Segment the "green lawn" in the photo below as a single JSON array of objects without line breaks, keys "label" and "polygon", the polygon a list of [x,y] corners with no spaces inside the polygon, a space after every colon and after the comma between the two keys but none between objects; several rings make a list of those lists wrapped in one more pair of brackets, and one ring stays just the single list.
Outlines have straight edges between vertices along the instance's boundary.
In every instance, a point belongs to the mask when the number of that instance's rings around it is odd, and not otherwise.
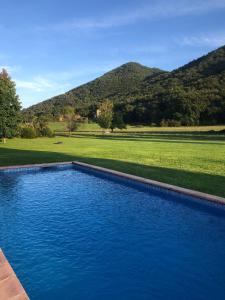
[{"label": "green lawn", "polygon": [[[161,134],[145,134],[141,133],[133,134],[128,132],[127,134],[116,134],[110,135],[77,133],[72,137],[39,138],[31,140],[21,139],[8,140],[6,144],[0,144],[0,166],[8,165],[49,162],[67,161],[76,160],[94,164],[153,179],[225,197],[225,135],[187,134],[178,133],[174,134],[169,133]],[[61,144],[54,144],[59,141],[64,142]]]},{"label": "green lawn", "polygon": [[[212,130],[217,131],[219,131],[225,129],[225,125],[209,126],[203,126],[181,127],[160,127],[140,126],[128,125],[126,130],[122,130],[122,132],[179,132],[177,133],[184,132],[204,132]],[[102,130],[98,124],[94,123],[84,123],[79,126],[78,131],[86,131],[93,132],[97,131],[102,132]],[[67,130],[66,127],[66,122],[49,122],[49,127],[53,130],[57,132],[64,132]],[[114,130],[117,132],[121,132],[121,130]]]},{"label": "green lawn", "polygon": [[[99,125],[95,123],[82,123],[79,127],[79,131],[101,131],[101,129]],[[67,131],[66,124],[66,122],[50,122],[49,125],[49,127],[53,130],[57,132],[63,132]]]}]

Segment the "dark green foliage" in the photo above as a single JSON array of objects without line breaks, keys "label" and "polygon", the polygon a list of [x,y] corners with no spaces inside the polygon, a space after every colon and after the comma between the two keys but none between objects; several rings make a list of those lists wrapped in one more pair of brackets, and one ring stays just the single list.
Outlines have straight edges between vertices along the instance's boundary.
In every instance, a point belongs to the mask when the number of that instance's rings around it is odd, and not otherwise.
[{"label": "dark green foliage", "polygon": [[45,128],[44,126],[40,132],[41,136],[46,137],[54,137],[54,132],[47,126],[45,126]]},{"label": "dark green foliage", "polygon": [[97,110],[104,99],[108,99],[113,102],[115,111],[122,113],[125,123],[148,124],[160,125],[162,123],[188,125],[225,124],[225,46],[224,46],[186,65],[171,72],[167,72],[156,69],[148,68],[135,63],[128,63],[110,72],[95,80],[70,91],[64,94],[51,99],[29,108],[24,112],[27,116],[40,113],[51,115],[53,119],[63,113],[63,108],[67,105],[73,106],[80,115],[94,119]]},{"label": "dark green foliage", "polygon": [[8,74],[5,70],[2,70],[2,72],[0,72],[0,136],[4,139],[8,137],[12,137],[17,135],[18,131],[18,124],[20,120],[20,108],[21,108],[18,96],[16,95],[16,91],[15,84],[11,79]]},{"label": "dark green foliage", "polygon": [[20,135],[22,138],[26,138],[31,139],[38,137],[54,137],[54,132],[47,126],[41,128],[37,128],[30,126],[25,126],[20,129]]},{"label": "dark green foliage", "polygon": [[[143,82],[141,99],[144,103],[143,106],[147,109],[147,113],[152,121],[157,123],[162,119],[179,121],[183,125],[214,124],[223,124],[225,121],[225,46],[200,58],[170,73],[157,76],[153,78],[148,78]],[[137,95],[133,95],[135,101],[141,98]]]},{"label": "dark green foliage", "polygon": [[126,129],[126,124],[124,123],[123,116],[121,112],[115,112],[114,111],[113,116],[110,128],[111,128],[112,131],[117,128],[120,129]]},{"label": "dark green foliage", "polygon": [[47,116],[42,115],[38,117],[35,121],[36,125],[35,127],[41,132],[43,131],[43,129],[47,128],[48,123],[48,119]]},{"label": "dark green foliage", "polygon": [[35,128],[31,127],[27,127],[29,126],[25,127],[22,127],[21,130],[21,137],[24,138],[32,139],[37,137],[37,132]]}]

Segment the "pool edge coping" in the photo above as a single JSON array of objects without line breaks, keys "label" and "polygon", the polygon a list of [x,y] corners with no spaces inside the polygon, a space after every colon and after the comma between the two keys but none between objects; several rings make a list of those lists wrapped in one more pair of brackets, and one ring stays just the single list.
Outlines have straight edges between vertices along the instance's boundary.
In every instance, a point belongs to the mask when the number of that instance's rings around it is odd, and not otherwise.
[{"label": "pool edge coping", "polygon": [[48,167],[56,165],[68,165],[74,163],[70,161],[68,162],[57,162],[49,163],[33,164],[18,165],[6,166],[0,166],[0,171],[17,169],[18,167],[18,169],[23,168],[27,168],[44,167]]},{"label": "pool edge coping", "polygon": [[127,179],[134,180],[134,181],[154,186],[164,189],[196,198],[225,205],[225,198],[218,196],[201,192],[194,190],[177,186],[146,178],[114,170],[87,163],[75,161],[71,161],[67,162],[55,162],[51,163],[33,164],[20,165],[6,166],[0,166],[0,170],[11,170],[19,168],[48,167],[60,165],[74,165],[81,166],[101,172],[110,174]]},{"label": "pool edge coping", "polygon": [[158,181],[153,180],[138,176],[110,169],[101,167],[94,165],[81,162],[73,161],[72,164],[75,165],[81,166],[110,174],[118,176],[124,178],[136,181],[142,183],[154,186],[171,191],[181,194],[182,194],[203,200],[214,202],[224,205],[225,205],[225,198],[218,196],[205,193],[181,187],[174,185],[169,184]]},{"label": "pool edge coping", "polygon": [[27,294],[21,283],[9,262],[3,252],[1,248],[0,249],[0,290],[1,296],[5,297],[0,299],[8,300],[13,299],[28,300],[30,299]]}]

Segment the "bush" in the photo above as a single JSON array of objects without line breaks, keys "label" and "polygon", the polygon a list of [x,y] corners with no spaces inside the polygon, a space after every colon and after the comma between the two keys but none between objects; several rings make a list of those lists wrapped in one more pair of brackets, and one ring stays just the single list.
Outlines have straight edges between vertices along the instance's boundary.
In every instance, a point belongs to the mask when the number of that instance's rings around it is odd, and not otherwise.
[{"label": "bush", "polygon": [[160,123],[160,127],[167,127],[168,125],[168,121],[164,119],[162,119]]},{"label": "bush", "polygon": [[180,127],[181,126],[181,122],[180,121],[171,119],[172,120],[168,120],[168,126],[171,127]]},{"label": "bush", "polygon": [[50,128],[46,126],[45,128],[44,126],[40,132],[41,136],[48,137],[54,137],[54,133]]},{"label": "bush", "polygon": [[26,138],[31,139],[36,137],[37,135],[37,133],[35,129],[31,127],[24,127],[22,128],[21,129],[21,136],[22,138]]}]

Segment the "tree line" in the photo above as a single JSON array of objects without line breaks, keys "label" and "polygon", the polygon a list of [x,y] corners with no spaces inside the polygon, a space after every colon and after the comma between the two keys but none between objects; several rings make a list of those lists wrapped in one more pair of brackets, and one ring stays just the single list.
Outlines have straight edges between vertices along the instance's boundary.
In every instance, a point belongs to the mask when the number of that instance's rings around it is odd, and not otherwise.
[{"label": "tree line", "polygon": [[[37,115],[27,119],[21,113],[21,104],[18,96],[16,92],[16,88],[15,84],[11,79],[7,71],[3,69],[0,73],[0,136],[5,144],[7,138],[17,137],[28,138],[33,138],[43,136],[51,137],[54,136],[53,131],[49,128],[48,123],[50,121],[49,116],[42,114]],[[113,103],[110,101],[104,101],[99,108],[99,115],[96,120],[102,128],[106,129],[111,128],[112,132],[116,128],[122,129],[126,127],[121,114],[114,112],[113,107]],[[78,114],[72,106],[64,106],[61,115],[66,123],[69,135],[74,131],[76,131],[85,120],[86,119]]]},{"label": "tree line", "polygon": [[16,92],[16,86],[5,69],[0,72],[0,136],[5,144],[7,138],[18,137],[33,138],[39,136],[48,136],[50,137],[54,135],[52,131],[48,126],[48,119],[46,116],[42,115],[38,117],[35,115],[31,122],[26,122],[23,117],[21,110],[21,104],[18,96]]}]

